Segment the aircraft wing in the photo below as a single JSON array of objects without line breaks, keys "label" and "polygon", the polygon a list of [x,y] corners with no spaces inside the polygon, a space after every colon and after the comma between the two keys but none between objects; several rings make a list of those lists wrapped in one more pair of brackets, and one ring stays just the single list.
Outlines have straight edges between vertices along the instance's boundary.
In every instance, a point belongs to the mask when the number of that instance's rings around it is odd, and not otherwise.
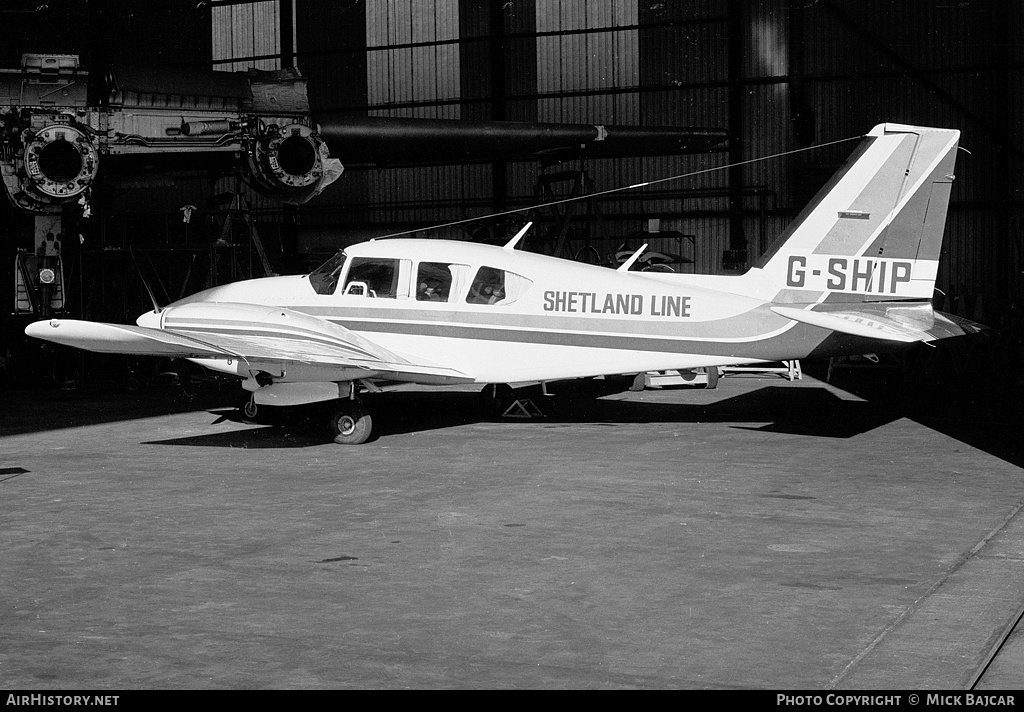
[{"label": "aircraft wing", "polygon": [[551,163],[581,157],[602,158],[683,154],[726,150],[728,137],[725,130],[708,128],[613,126],[502,121],[428,119],[389,117],[351,117],[336,113],[316,113],[321,135],[332,153],[346,165],[403,165],[444,164],[506,160],[539,160]]},{"label": "aircraft wing", "polygon": [[773,312],[792,320],[851,335],[905,343],[928,342],[943,338],[981,332],[985,327],[967,320],[933,311],[930,304],[903,305],[859,303],[840,308],[822,307],[818,310],[775,305],[770,307]]},{"label": "aircraft wing", "polygon": [[[416,375],[470,381],[468,377],[457,370],[416,358],[402,356],[381,347],[340,326],[302,314],[281,309],[268,311],[297,323],[285,325],[268,323],[267,310],[247,305],[230,305],[236,317],[240,311],[251,311],[253,317],[265,317],[262,322],[253,321],[241,328],[237,319],[228,327],[225,319],[209,319],[206,324],[194,323],[185,328],[158,328],[61,319],[35,322],[25,329],[28,336],[96,352],[173,357],[212,359],[281,364],[296,363],[329,367],[360,369],[386,378],[392,376],[399,380],[415,380]],[[182,311],[185,307],[175,307],[165,311]]]},{"label": "aircraft wing", "polygon": [[189,337],[160,330],[132,326],[64,319],[33,322],[26,328],[25,333],[33,337],[94,352],[193,358],[226,358],[231,357],[224,350]]}]

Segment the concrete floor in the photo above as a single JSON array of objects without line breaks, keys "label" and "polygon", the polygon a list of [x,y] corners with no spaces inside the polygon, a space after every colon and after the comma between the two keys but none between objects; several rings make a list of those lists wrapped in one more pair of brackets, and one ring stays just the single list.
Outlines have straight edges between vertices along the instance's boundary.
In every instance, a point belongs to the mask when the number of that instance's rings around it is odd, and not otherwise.
[{"label": "concrete floor", "polygon": [[[238,394],[200,383],[191,402],[175,386],[0,392],[0,535],[0,680],[11,689],[296,688],[605,688],[968,689],[988,664],[991,651],[1024,606],[1024,447],[1020,442],[1019,400],[925,394],[910,402],[894,396],[883,383],[866,400],[855,385],[840,389],[808,375],[801,380],[730,375],[714,391],[690,388],[616,392],[596,382],[563,386],[553,414],[544,419],[489,422],[475,416],[476,392],[395,392],[371,399],[381,437],[363,446],[337,447],[310,421],[274,428],[239,422],[229,406]],[[1024,644],[1018,632],[989,667],[978,689],[1020,688]]]}]

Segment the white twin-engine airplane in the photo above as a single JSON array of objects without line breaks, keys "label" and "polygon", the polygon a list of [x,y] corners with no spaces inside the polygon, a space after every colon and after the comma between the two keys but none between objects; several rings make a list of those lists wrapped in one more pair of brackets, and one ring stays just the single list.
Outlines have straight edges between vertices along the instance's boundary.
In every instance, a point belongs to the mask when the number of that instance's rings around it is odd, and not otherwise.
[{"label": "white twin-engine airplane", "polygon": [[264,278],[212,288],[140,316],[135,326],[53,319],[28,325],[27,335],[92,351],[186,358],[211,369],[241,377],[255,404],[286,405],[334,401],[330,423],[337,443],[357,444],[369,439],[373,422],[358,395],[383,383],[485,384],[484,394],[508,390],[506,384],[881,352],[967,333],[974,329],[934,311],[931,305],[959,137],[957,131],[883,123],[867,134],[853,156],[756,265],[740,276],[720,276],[628,271],[644,247],[617,270],[515,250],[528,226],[503,247],[430,239],[385,239],[351,246],[308,275]]}]

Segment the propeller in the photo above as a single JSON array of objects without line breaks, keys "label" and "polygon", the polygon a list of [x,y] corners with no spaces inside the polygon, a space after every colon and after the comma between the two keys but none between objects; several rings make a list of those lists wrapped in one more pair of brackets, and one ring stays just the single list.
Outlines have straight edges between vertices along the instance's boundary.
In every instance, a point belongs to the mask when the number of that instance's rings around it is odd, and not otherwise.
[{"label": "propeller", "polygon": [[[190,403],[196,396],[192,378],[183,359],[174,357],[168,359],[177,377],[178,381],[186,398]],[[153,314],[159,314],[163,311],[153,289],[147,280],[132,246],[129,246],[129,251],[141,281],[148,295],[153,306]],[[150,258],[150,262],[158,281],[166,296],[167,291],[160,280],[155,267]]]},{"label": "propeller", "polygon": [[155,293],[144,275],[136,255],[132,246],[129,246],[129,252],[144,287],[149,296],[154,308],[154,313],[160,313],[162,309],[155,295]]}]

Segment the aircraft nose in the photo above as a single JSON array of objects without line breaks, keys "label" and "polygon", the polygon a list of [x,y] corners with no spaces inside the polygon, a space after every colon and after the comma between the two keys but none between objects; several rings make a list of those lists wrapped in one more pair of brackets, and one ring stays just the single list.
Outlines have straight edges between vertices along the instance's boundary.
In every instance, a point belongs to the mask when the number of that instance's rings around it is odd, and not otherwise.
[{"label": "aircraft nose", "polygon": [[151,311],[144,313],[137,318],[136,322],[138,326],[160,329],[161,327],[162,313],[152,309]]}]

